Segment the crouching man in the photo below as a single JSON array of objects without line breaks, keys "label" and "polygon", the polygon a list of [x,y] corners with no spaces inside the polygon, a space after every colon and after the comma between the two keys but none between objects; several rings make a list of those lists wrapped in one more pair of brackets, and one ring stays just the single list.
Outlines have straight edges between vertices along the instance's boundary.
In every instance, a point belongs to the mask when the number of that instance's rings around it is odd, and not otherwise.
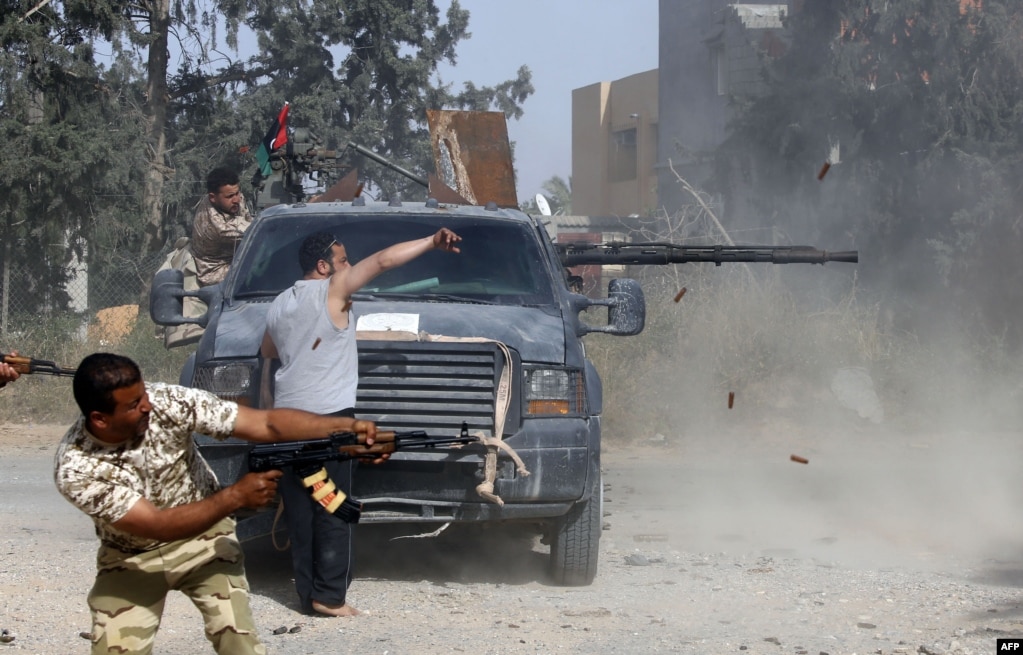
[{"label": "crouching man", "polygon": [[263,507],[275,498],[280,471],[250,473],[223,489],[197,448],[191,435],[198,432],[221,440],[231,436],[259,443],[314,439],[338,431],[363,432],[371,442],[377,431],[374,423],[347,417],[329,417],[292,409],[257,410],[226,401],[202,390],[159,383],[144,384],[139,367],[127,357],[98,352],[83,359],[73,379],[74,397],[83,414],[62,438],[55,457],[55,482],[60,493],[93,520],[100,540],[96,579],[88,598],[92,619],[92,654],[151,654],[168,591],[177,590],[187,595],[204,617],[206,635],[218,654],[265,654],[252,619],[242,553],[231,515],[239,509]]}]

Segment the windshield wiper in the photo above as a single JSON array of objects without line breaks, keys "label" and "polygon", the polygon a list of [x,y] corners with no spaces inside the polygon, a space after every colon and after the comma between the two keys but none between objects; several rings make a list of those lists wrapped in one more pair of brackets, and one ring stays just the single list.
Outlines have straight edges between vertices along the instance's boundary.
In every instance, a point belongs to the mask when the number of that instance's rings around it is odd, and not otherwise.
[{"label": "windshield wiper", "polygon": [[492,301],[478,298],[441,293],[411,293],[378,291],[376,292],[359,292],[351,295],[352,300],[399,300],[422,301],[439,301],[489,305],[499,304]]}]

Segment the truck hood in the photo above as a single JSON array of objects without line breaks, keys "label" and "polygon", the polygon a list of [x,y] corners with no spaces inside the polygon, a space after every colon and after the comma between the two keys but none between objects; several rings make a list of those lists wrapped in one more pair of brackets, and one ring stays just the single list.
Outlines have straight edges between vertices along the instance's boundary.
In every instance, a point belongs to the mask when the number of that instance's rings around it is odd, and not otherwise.
[{"label": "truck hood", "polygon": [[[543,308],[453,303],[449,302],[400,302],[359,300],[353,304],[353,318],[360,329],[373,324],[416,325],[419,332],[452,337],[487,337],[504,343],[517,351],[524,362],[565,364],[565,347],[564,320],[556,307]],[[235,302],[225,308],[216,323],[215,358],[225,358],[254,356],[258,351],[263,335],[269,302]]]}]

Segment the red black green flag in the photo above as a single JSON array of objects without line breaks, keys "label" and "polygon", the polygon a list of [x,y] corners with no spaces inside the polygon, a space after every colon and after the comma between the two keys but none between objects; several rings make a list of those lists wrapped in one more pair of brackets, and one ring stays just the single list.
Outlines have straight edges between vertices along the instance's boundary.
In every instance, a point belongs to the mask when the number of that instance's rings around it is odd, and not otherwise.
[{"label": "red black green flag", "polygon": [[270,164],[270,155],[275,151],[287,143],[287,120],[290,104],[286,101],[279,114],[272,124],[261,143],[257,152],[257,159],[261,174],[265,177],[269,176],[272,172]]}]

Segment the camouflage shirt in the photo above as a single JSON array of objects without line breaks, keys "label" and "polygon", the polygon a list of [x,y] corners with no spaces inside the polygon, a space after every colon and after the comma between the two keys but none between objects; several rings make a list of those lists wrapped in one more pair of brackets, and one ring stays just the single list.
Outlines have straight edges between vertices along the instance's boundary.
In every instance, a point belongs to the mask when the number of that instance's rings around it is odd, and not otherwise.
[{"label": "camouflage shirt", "polygon": [[125,443],[112,446],[99,441],[86,429],[83,416],[65,434],[56,451],[54,478],[59,492],[73,504],[93,519],[99,539],[106,545],[131,552],[151,549],[161,545],[160,541],[136,536],[116,529],[111,524],[121,519],[140,498],[146,498],[158,508],[167,509],[201,500],[216,492],[220,487],[215,475],[199,453],[192,437],[193,431],[223,440],[232,434],[239,406],[201,390],[158,383],[148,383],[146,387],[153,407],[148,428],[144,435]]},{"label": "camouflage shirt", "polygon": [[192,231],[191,250],[195,262],[200,286],[208,286],[220,282],[225,278],[239,242],[253,219],[242,196],[239,215],[232,215],[221,212],[211,204],[206,195],[196,206]]}]

